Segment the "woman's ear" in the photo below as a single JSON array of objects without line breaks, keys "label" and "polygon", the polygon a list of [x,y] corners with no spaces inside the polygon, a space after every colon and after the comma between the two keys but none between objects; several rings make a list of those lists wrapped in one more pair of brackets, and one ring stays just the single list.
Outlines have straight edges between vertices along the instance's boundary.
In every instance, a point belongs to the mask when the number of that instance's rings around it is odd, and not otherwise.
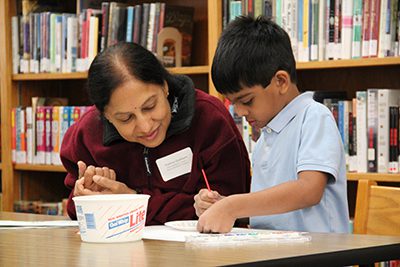
[{"label": "woman's ear", "polygon": [[289,89],[291,81],[289,75],[286,71],[280,70],[276,72],[275,77],[276,81],[275,81],[277,86],[279,89],[279,93],[282,94],[286,94]]},{"label": "woman's ear", "polygon": [[166,96],[167,98],[169,94],[169,89],[167,81],[164,81],[163,90]]}]

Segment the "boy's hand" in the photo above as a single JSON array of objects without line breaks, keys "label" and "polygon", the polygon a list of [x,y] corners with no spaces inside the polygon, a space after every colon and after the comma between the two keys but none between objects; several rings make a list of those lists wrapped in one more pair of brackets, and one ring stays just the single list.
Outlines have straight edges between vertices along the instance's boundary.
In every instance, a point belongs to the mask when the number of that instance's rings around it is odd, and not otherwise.
[{"label": "boy's hand", "polygon": [[230,210],[229,197],[217,202],[208,209],[204,211],[202,215],[199,218],[197,225],[197,231],[204,233],[226,233],[231,231],[234,224],[236,218],[232,214],[231,216]]},{"label": "boy's hand", "polygon": [[223,199],[224,197],[220,195],[217,191],[209,191],[206,189],[201,189],[198,194],[197,193],[194,197],[194,202],[195,200],[194,206],[196,213],[197,216],[199,217],[212,205],[219,200]]}]

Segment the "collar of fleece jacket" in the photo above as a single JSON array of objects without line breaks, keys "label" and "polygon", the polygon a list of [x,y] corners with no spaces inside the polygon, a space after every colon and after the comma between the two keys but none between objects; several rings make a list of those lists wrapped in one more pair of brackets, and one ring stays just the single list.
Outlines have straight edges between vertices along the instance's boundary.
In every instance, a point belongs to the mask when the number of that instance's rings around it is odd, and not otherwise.
[{"label": "collar of fleece jacket", "polygon": [[[171,136],[182,132],[189,128],[195,112],[195,89],[192,80],[186,76],[182,75],[174,75],[168,84],[169,88],[169,94],[168,99],[170,103],[172,116],[171,122],[167,131],[167,138]],[[108,146],[116,142],[123,142],[125,141],[120,135],[114,126],[102,116],[103,128],[103,145]]]}]

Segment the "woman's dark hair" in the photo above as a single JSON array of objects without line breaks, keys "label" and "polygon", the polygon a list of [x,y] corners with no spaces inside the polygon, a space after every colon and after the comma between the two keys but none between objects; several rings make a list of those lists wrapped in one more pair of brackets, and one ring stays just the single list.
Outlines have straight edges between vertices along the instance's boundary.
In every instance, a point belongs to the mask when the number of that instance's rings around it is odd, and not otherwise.
[{"label": "woman's dark hair", "polygon": [[283,70],[289,73],[292,83],[297,83],[296,66],[289,36],[283,29],[269,19],[265,18],[261,16],[255,19],[251,17],[240,16],[229,24],[222,34],[218,43],[212,66],[212,79],[217,91],[223,94],[239,92],[244,87],[251,87],[256,85],[267,86],[277,71]]},{"label": "woman's dark hair", "polygon": [[150,83],[160,85],[164,85],[164,81],[169,81],[171,76],[158,59],[150,52],[138,44],[121,42],[109,47],[95,57],[88,71],[88,94],[90,100],[102,114],[105,107],[109,102],[111,94],[114,90],[125,82],[132,78],[137,79],[146,83]]}]

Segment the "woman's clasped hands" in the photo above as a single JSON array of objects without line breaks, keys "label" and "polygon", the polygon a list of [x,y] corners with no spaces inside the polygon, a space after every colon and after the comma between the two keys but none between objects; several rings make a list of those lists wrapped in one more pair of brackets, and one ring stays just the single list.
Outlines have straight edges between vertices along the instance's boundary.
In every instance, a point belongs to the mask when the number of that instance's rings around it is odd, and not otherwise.
[{"label": "woman's clasped hands", "polygon": [[125,184],[116,180],[116,174],[114,170],[107,167],[96,167],[91,165],[87,166],[85,162],[81,161],[77,161],[79,175],[74,188],[74,196],[90,195],[101,194],[134,194],[137,192],[130,188]]}]

